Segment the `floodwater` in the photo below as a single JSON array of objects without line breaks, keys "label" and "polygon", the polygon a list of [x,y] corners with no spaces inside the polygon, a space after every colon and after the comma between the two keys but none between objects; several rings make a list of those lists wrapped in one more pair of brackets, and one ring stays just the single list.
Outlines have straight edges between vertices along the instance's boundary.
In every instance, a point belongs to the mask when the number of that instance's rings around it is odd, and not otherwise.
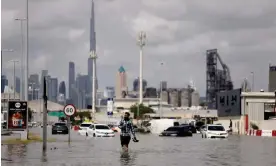
[{"label": "floodwater", "polygon": [[[5,166],[55,166],[122,166],[126,165],[139,166],[182,166],[186,165],[197,166],[259,166],[269,166],[276,165],[276,138],[271,138],[244,136],[231,136],[226,140],[216,140],[202,139],[200,135],[196,134],[192,137],[186,137],[182,138],[174,137],[160,137],[153,135],[138,135],[140,142],[138,143],[131,142],[129,153],[122,154],[120,147],[119,137],[111,138],[87,138],[84,136],[80,136],[74,131],[70,133],[72,141],[70,145],[66,142],[69,136],[65,135],[52,136],[49,132],[48,138],[57,138],[57,142],[52,143],[48,143],[47,156],[42,157],[42,143],[36,143],[25,145],[2,145],[1,150],[2,165]],[[37,128],[38,134],[43,129]]]}]

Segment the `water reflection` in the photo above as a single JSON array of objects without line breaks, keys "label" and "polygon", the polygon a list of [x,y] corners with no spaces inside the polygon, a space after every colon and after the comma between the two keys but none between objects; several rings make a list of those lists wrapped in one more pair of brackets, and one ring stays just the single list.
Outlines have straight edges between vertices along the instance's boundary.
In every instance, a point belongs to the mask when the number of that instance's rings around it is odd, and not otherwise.
[{"label": "water reflection", "polygon": [[59,142],[48,143],[47,154],[42,154],[42,143],[33,143],[26,145],[2,145],[1,149],[2,151],[1,157],[6,160],[2,160],[1,164],[11,166],[22,166],[26,165],[33,166],[75,165],[85,166],[83,165],[109,166],[124,166],[131,165],[135,166],[142,165],[158,166],[177,165],[181,166],[186,165],[207,166],[205,165],[216,166],[229,165],[234,166],[275,165],[276,147],[276,139],[271,138],[267,138],[239,136],[232,136],[227,140],[214,140],[202,139],[200,135],[195,135],[190,138],[163,138],[152,135],[139,135],[140,140],[144,140],[136,144],[132,143],[128,153],[121,153],[120,141],[118,136],[112,139],[87,139],[72,132],[72,141],[69,147],[67,141],[68,137],[63,135],[55,136]]},{"label": "water reflection", "polygon": [[120,159],[121,166],[134,165],[135,161],[135,160],[137,157],[137,153],[134,151],[130,152],[132,151],[128,152],[121,152]]},{"label": "water reflection", "polygon": [[22,160],[26,155],[27,153],[27,146],[23,144],[12,144],[14,145],[9,144],[8,145],[4,145],[2,146],[6,146],[6,150],[2,151],[3,155],[1,157],[4,155],[3,159],[4,158],[8,161]]}]

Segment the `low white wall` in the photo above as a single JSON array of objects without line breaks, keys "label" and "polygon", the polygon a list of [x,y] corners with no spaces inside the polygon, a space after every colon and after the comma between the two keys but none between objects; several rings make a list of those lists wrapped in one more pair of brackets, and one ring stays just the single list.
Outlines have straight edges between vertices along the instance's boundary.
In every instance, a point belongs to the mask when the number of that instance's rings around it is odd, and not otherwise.
[{"label": "low white wall", "polygon": [[264,121],[260,121],[259,124],[259,128],[262,130],[276,130],[276,120],[262,120]]},{"label": "low white wall", "polygon": [[229,130],[230,122],[230,118],[232,121],[232,127],[233,133],[241,134],[245,134],[245,129],[244,124],[245,126],[244,117],[245,116],[240,116],[236,117],[220,117],[219,116],[218,121],[214,121],[214,124],[218,124],[218,123],[222,125],[223,125],[226,130]]}]

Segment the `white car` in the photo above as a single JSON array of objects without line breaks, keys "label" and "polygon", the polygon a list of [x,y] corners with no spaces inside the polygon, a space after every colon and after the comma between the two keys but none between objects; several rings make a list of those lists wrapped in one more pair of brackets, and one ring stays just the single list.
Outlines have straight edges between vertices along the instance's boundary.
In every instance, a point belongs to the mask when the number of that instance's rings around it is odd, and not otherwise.
[{"label": "white car", "polygon": [[115,136],[114,132],[108,125],[104,124],[92,124],[87,130],[87,135],[93,137],[113,137]]},{"label": "white car", "polygon": [[84,135],[88,136],[87,133],[87,129],[94,123],[90,122],[85,122],[83,123],[79,126],[78,134],[79,133],[80,135]]},{"label": "white car", "polygon": [[222,125],[207,125],[206,128],[203,129],[202,134],[202,138],[228,138],[228,133]]}]

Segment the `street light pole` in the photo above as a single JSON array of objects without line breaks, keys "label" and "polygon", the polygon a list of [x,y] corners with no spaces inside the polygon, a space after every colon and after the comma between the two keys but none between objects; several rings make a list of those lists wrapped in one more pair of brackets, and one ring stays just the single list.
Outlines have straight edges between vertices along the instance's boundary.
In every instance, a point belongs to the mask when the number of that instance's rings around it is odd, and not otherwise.
[{"label": "street light pole", "polygon": [[[140,81],[139,86],[139,102],[138,109],[140,105],[143,104],[143,47],[145,46],[146,42],[146,33],[143,31],[141,31],[138,35],[137,44],[140,48],[140,70],[139,83]],[[137,117],[139,117],[139,108],[137,112]]]},{"label": "street light pole", "polygon": [[254,72],[251,72],[252,78],[252,88],[251,86],[252,90],[250,91],[254,92]]},{"label": "street light pole", "polygon": [[13,95],[14,101],[16,99],[15,94],[16,96],[16,88],[15,90],[16,85],[16,81],[15,70],[15,66],[17,62],[20,62],[17,60],[11,60],[10,62],[14,63],[13,64],[13,78],[14,84],[13,88],[14,94],[13,92],[14,97]]},{"label": "street light pole", "polygon": [[92,73],[93,71],[92,76],[92,115],[93,113],[93,116],[96,111],[95,107],[96,101],[95,97],[96,99],[96,63],[97,55],[95,51],[91,51],[90,54],[90,58],[92,58],[93,62],[93,67],[92,71],[93,69]]},{"label": "street light pole", "polygon": [[22,53],[21,58],[21,77],[20,92],[20,99],[23,100],[24,96],[23,94],[24,90],[23,91],[24,85],[24,81],[23,83],[24,77],[24,60],[23,62],[24,58],[24,43],[23,28],[23,21],[27,20],[25,19],[27,18],[16,18],[15,21],[20,21],[21,35],[21,55]]},{"label": "street light pole", "polygon": [[[159,109],[160,113],[160,120],[162,117],[163,112],[162,109],[162,98],[163,84],[162,86],[163,81],[161,81],[160,86],[160,111]],[[161,67],[163,67],[163,62],[161,62]]]},{"label": "street light pole", "polygon": [[[28,56],[29,50],[29,12],[28,10],[29,6],[28,1],[30,0],[26,0],[26,51],[25,66],[26,67],[25,70],[25,98],[24,98],[27,102],[28,100],[28,75],[29,73],[28,58],[29,54]],[[28,113],[27,116],[28,118]]]}]

